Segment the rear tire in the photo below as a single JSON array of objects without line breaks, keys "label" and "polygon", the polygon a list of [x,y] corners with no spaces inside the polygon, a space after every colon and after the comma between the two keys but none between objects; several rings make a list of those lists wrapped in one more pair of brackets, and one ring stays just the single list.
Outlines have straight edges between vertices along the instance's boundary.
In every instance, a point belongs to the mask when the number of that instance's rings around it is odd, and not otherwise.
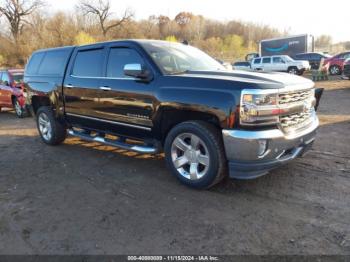
[{"label": "rear tire", "polygon": [[67,135],[67,131],[64,125],[60,122],[58,120],[55,116],[54,113],[50,107],[40,107],[37,112],[36,114],[36,118],[37,126],[40,136],[44,143],[45,143],[49,145],[57,145],[62,143],[65,139]]},{"label": "rear tire", "polygon": [[224,178],[227,173],[227,161],[225,156],[224,147],[219,130],[207,123],[202,121],[191,121],[181,123],[174,127],[169,133],[166,138],[164,148],[166,162],[172,173],[180,182],[192,188],[201,189],[209,188],[218,183]]}]

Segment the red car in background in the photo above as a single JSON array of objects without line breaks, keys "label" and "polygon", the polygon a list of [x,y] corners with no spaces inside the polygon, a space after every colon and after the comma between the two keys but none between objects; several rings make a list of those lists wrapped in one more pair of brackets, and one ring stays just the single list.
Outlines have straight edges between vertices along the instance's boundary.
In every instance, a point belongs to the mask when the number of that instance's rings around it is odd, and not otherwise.
[{"label": "red car in background", "polygon": [[332,75],[338,75],[342,74],[344,67],[344,63],[346,59],[350,58],[350,51],[348,52],[344,52],[336,55],[332,57],[327,59],[324,61],[324,65],[328,66],[329,70],[329,73]]},{"label": "red car in background", "polygon": [[0,112],[3,107],[10,108],[14,108],[17,116],[21,118],[25,116],[27,112],[25,104],[26,94],[23,83],[23,79],[24,69],[8,69],[6,70],[0,70]]}]

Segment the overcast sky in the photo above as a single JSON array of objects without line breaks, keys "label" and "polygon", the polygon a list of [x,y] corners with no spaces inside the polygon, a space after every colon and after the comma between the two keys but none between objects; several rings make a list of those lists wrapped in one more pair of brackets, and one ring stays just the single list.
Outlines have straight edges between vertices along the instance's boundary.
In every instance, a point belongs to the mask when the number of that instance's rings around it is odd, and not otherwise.
[{"label": "overcast sky", "polygon": [[[350,41],[350,0],[335,0],[331,1],[319,0],[247,0],[240,1],[230,0],[122,0],[111,0],[113,12],[117,15],[122,13],[126,8],[131,8],[135,13],[137,19],[146,18],[152,15],[164,14],[172,18],[180,11],[187,11],[207,17],[223,21],[234,19],[238,19],[244,21],[265,24],[281,29],[290,29],[292,34],[302,34],[306,33],[316,35],[327,34],[332,36],[335,42],[342,41]],[[51,10],[73,10],[74,6],[79,0],[46,0],[52,8]]]}]

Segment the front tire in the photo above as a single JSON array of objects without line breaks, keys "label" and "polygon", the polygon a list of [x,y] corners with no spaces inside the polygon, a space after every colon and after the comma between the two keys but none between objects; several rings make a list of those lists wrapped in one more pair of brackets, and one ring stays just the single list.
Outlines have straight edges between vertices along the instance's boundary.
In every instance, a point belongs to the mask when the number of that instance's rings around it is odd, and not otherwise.
[{"label": "front tire", "polygon": [[329,69],[329,73],[332,75],[339,75],[341,74],[341,70],[339,66],[335,65],[332,65]]},{"label": "front tire", "polygon": [[15,110],[16,116],[19,118],[24,118],[26,114],[26,109],[21,106],[17,98],[15,96],[13,99],[13,106]]},{"label": "front tire", "polygon": [[60,122],[56,119],[54,113],[50,107],[40,107],[37,112],[36,117],[37,127],[40,135],[43,142],[49,145],[57,145],[62,143],[65,139],[67,135],[67,132],[65,126]]},{"label": "front tire", "polygon": [[224,151],[224,147],[221,139],[221,135],[218,129],[208,123],[200,121],[193,121],[177,124],[169,133],[166,138],[164,147],[166,162],[172,173],[182,183],[190,187],[200,189],[209,188],[221,181],[225,177],[227,168],[227,163]]},{"label": "front tire", "polygon": [[297,67],[292,67],[288,68],[287,72],[290,74],[297,75],[299,74],[299,71]]}]

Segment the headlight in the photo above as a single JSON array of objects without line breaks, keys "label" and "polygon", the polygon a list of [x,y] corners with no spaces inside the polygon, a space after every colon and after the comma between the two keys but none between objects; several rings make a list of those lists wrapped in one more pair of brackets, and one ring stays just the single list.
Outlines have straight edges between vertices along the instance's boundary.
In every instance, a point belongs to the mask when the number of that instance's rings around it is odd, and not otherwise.
[{"label": "headlight", "polygon": [[243,125],[268,125],[277,124],[279,120],[279,116],[278,116],[280,112],[277,103],[278,90],[243,90],[242,93],[240,112],[240,123]]}]

